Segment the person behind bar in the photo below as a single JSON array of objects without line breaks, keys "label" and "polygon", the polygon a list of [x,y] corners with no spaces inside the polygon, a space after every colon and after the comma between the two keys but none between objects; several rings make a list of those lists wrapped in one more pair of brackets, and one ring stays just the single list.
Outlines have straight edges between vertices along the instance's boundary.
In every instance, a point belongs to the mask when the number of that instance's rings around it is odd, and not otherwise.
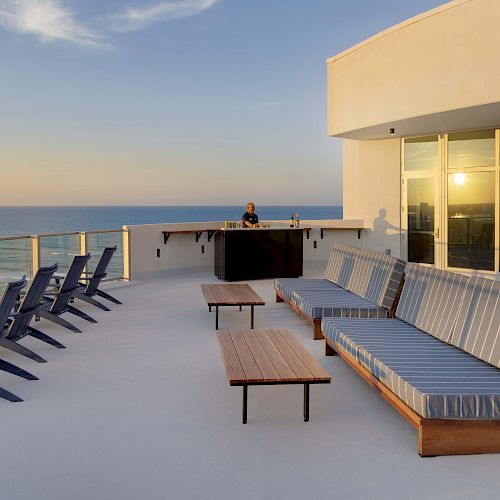
[{"label": "person behind bar", "polygon": [[255,212],[255,206],[253,202],[248,202],[246,205],[246,212],[242,216],[242,227],[247,228],[260,227],[257,214]]}]

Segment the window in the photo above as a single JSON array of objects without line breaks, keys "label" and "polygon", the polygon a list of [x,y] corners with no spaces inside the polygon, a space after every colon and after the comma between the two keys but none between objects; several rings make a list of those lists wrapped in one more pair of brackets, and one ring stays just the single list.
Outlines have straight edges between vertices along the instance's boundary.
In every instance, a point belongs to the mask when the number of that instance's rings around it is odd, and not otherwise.
[{"label": "window", "polygon": [[483,270],[494,270],[495,200],[495,172],[477,172],[467,173],[457,172],[448,174],[448,266],[453,267]]}]

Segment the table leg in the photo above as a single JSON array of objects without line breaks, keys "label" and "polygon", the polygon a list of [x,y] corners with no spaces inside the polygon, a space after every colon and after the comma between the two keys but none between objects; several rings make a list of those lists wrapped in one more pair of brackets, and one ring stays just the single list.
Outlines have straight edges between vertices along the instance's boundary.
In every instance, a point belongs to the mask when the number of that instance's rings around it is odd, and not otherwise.
[{"label": "table leg", "polygon": [[209,312],[213,311],[212,310],[212,306],[209,305]]},{"label": "table leg", "polygon": [[215,326],[216,330],[218,329],[219,321],[219,308],[220,307],[216,306],[216,321]]},{"label": "table leg", "polygon": [[309,421],[309,394],[310,384],[304,384],[304,421],[307,422]]},{"label": "table leg", "polygon": [[243,389],[243,395],[242,414],[242,423],[245,424],[247,423],[247,404],[248,390],[248,386],[244,384]]},{"label": "table leg", "polygon": [[255,306],[251,305],[251,329],[255,328],[254,327],[254,307]]},{"label": "table leg", "polygon": [[239,305],[239,310],[241,313],[242,309],[242,305]]}]

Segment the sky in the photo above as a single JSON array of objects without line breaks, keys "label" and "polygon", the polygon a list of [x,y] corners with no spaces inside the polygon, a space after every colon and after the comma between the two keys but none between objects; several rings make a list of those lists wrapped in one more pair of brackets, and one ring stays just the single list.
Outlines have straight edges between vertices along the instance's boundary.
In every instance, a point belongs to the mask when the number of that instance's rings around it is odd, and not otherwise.
[{"label": "sky", "polygon": [[388,27],[443,3],[439,0],[128,0],[0,0],[0,205],[239,205],[251,199],[258,204],[297,204],[338,205],[342,203],[342,141],[326,136],[326,59]]}]

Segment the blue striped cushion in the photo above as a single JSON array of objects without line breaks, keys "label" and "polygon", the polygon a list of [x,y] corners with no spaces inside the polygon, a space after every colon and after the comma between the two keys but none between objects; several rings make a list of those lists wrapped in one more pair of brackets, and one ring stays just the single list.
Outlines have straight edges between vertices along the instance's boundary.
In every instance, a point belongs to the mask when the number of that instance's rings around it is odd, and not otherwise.
[{"label": "blue striped cushion", "polygon": [[355,254],[358,249],[341,243],[334,243],[332,249],[325,273],[325,278],[345,288],[349,282],[354,267],[355,259]]},{"label": "blue striped cushion", "polygon": [[282,296],[290,300],[291,298],[292,291],[307,290],[328,290],[341,288],[339,286],[325,279],[286,278],[275,279],[274,286],[275,290],[279,291]]},{"label": "blue striped cushion", "polygon": [[426,418],[469,419],[500,419],[500,374],[499,370],[456,348],[438,340],[401,321],[389,319],[325,319],[322,323],[323,334],[335,342],[366,368],[417,413]]},{"label": "blue striped cushion", "polygon": [[396,313],[397,317],[437,338],[446,342],[450,341],[452,333],[458,314],[468,277],[453,273],[410,263],[406,267],[406,274],[405,281]]},{"label": "blue striped cushion", "polygon": [[450,343],[479,358],[495,366],[500,368],[500,282],[477,277],[471,277],[466,287],[462,305]]},{"label": "blue striped cushion", "polygon": [[346,288],[354,293],[361,296],[382,307],[392,307],[400,283],[403,275],[405,264],[402,260],[375,251],[364,249],[354,249],[355,262]]},{"label": "blue striped cushion", "polygon": [[338,290],[322,291],[306,290],[292,292],[291,300],[306,316],[316,320],[325,317],[387,317],[387,309],[378,307],[366,299],[345,290],[339,289]]}]

